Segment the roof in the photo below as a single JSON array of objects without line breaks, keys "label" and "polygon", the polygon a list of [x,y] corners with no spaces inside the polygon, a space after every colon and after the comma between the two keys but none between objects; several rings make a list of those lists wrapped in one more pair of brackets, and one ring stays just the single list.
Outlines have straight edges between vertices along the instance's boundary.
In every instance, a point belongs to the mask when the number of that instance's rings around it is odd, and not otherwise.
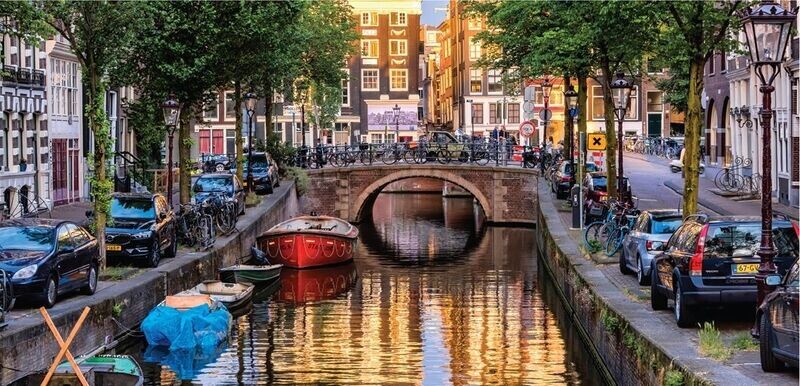
[{"label": "roof", "polygon": [[223,177],[228,178],[232,178],[233,174],[225,172],[221,172],[223,173],[211,173],[203,174],[197,179],[208,178],[219,178]]},{"label": "roof", "polygon": [[53,228],[61,224],[70,221],[61,219],[39,218],[16,218],[14,219],[7,220],[0,222],[0,227],[20,227],[41,226]]},{"label": "roof", "polygon": [[131,200],[152,200],[154,196],[159,194],[143,193],[121,193],[119,192],[112,195],[113,198],[119,198]]}]

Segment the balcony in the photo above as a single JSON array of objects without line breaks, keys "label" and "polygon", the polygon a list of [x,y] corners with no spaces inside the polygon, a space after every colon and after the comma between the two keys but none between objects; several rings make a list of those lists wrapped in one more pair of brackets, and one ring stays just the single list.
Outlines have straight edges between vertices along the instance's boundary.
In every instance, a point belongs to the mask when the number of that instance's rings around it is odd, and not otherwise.
[{"label": "balcony", "polygon": [[34,85],[43,87],[46,86],[46,79],[45,72],[41,70],[34,70],[32,74],[32,82],[30,82]]},{"label": "balcony", "polygon": [[17,79],[18,83],[25,84],[30,84],[31,82],[32,77],[31,70],[26,68],[21,68],[17,70]]},{"label": "balcony", "polygon": [[6,82],[16,83],[17,79],[17,70],[16,68],[11,66],[3,65],[2,70],[2,79],[5,83]]}]

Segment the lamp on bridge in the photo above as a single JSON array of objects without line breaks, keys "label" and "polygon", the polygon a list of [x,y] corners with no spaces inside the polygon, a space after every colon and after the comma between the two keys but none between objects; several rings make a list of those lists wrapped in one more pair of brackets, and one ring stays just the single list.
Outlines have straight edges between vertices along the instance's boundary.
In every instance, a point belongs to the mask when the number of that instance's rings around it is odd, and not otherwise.
[{"label": "lamp on bridge", "polygon": [[399,142],[399,122],[400,112],[401,110],[397,103],[393,109],[393,114],[395,121],[396,127],[396,131],[395,142]]},{"label": "lamp on bridge", "polygon": [[256,94],[251,90],[244,94],[243,98],[248,116],[248,152],[247,187],[248,192],[253,192],[253,188],[254,184],[252,172],[252,159],[253,145],[252,147],[253,119],[258,98]]},{"label": "lamp on bridge", "polygon": [[[766,284],[766,277],[777,272],[773,259],[776,254],[772,236],[772,210],[771,121],[773,113],[771,95],[774,90],[773,82],[780,72],[787,44],[791,36],[792,26],[796,18],[796,13],[785,9],[778,3],[771,1],[765,1],[760,4],[742,9],[741,16],[752,64],[761,84],[759,89],[762,94],[761,120],[763,157],[762,170],[761,205],[762,225],[760,246],[757,253],[760,258],[760,264],[756,278],[758,288],[757,297],[757,308],[763,300],[775,287]],[[752,332],[758,332],[757,326]]]},{"label": "lamp on bridge", "polygon": [[181,108],[181,104],[175,100],[173,95],[170,96],[161,106],[165,125],[167,128],[168,133],[167,178],[167,199],[171,208],[173,202],[172,183],[173,179],[172,172],[173,169],[172,156],[174,133],[179,123]]},{"label": "lamp on bridge", "polygon": [[616,78],[611,84],[612,93],[615,100],[615,112],[618,123],[618,132],[617,136],[618,148],[618,179],[617,184],[618,198],[620,202],[624,201],[625,186],[624,182],[623,153],[623,122],[627,111],[628,99],[629,93],[633,86],[630,82],[625,79],[623,72],[617,72]]}]

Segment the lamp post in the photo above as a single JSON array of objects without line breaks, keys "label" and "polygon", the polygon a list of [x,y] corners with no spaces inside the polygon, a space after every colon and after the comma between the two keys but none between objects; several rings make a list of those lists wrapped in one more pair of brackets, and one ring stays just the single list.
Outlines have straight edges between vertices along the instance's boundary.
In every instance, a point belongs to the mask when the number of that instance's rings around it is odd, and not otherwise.
[{"label": "lamp post", "polygon": [[244,96],[245,107],[248,115],[248,142],[247,173],[247,188],[248,192],[252,192],[254,182],[252,172],[252,156],[253,148],[252,144],[253,122],[256,104],[258,99],[255,93],[249,90]]},{"label": "lamp post", "polygon": [[766,295],[775,288],[766,283],[767,276],[777,272],[773,259],[776,254],[772,237],[772,214],[771,147],[771,121],[773,113],[771,95],[774,90],[773,82],[780,72],[786,47],[790,38],[792,26],[797,14],[772,1],[765,1],[760,4],[742,9],[741,16],[752,64],[761,83],[759,90],[762,94],[762,108],[760,113],[762,132],[762,143],[763,151],[761,199],[762,225],[760,245],[757,255],[761,258],[756,280],[758,288],[757,297],[757,307],[761,304]]},{"label": "lamp post", "polygon": [[570,145],[570,153],[569,158],[572,165],[570,188],[570,192],[575,183],[575,172],[578,167],[583,167],[583,165],[575,165],[574,158],[574,120],[578,113],[577,101],[578,99],[578,94],[574,89],[574,87],[570,84],[564,94],[569,106],[568,114],[570,116],[568,128],[569,141]]},{"label": "lamp post", "polygon": [[[549,100],[551,91],[553,86],[549,79],[550,78],[545,78],[541,85],[543,97],[544,107],[544,111],[549,111]],[[547,140],[547,128],[549,120],[548,112],[545,112],[544,115],[545,119],[543,119],[544,123],[543,131],[543,139],[546,144]]]},{"label": "lamp post", "polygon": [[623,122],[626,115],[629,91],[633,85],[625,79],[623,72],[617,72],[616,78],[611,84],[612,93],[615,99],[615,112],[618,122],[618,132],[617,136],[618,148],[618,180],[617,184],[618,196],[620,202],[624,201],[624,195],[625,189],[624,178],[623,155]]},{"label": "lamp post", "polygon": [[399,126],[400,108],[397,103],[393,109],[393,113],[395,121],[396,127],[395,143],[399,142]]},{"label": "lamp post", "polygon": [[173,180],[172,171],[173,169],[172,156],[174,133],[179,121],[181,108],[181,104],[175,100],[173,96],[170,96],[161,106],[165,125],[166,125],[168,132],[168,139],[167,184],[167,199],[171,208],[173,203],[172,184]]}]

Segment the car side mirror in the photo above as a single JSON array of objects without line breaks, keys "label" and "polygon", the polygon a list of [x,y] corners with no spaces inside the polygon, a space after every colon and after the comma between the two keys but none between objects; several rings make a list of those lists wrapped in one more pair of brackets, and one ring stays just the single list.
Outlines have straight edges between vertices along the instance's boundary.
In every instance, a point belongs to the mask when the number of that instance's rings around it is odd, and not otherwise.
[{"label": "car side mirror", "polygon": [[193,190],[197,193],[202,192],[202,185],[201,187],[198,183],[198,185],[195,185]]},{"label": "car side mirror", "polygon": [[65,245],[60,247],[59,246],[58,254],[62,254],[71,253],[75,251],[75,250],[74,246],[69,245]]},{"label": "car side mirror", "polygon": [[780,275],[776,274],[771,274],[766,276],[765,281],[766,285],[771,286],[776,286],[781,284],[782,282],[782,278]]},{"label": "car side mirror", "polygon": [[90,209],[85,211],[85,215],[88,219],[89,218],[93,217],[93,210]]}]

